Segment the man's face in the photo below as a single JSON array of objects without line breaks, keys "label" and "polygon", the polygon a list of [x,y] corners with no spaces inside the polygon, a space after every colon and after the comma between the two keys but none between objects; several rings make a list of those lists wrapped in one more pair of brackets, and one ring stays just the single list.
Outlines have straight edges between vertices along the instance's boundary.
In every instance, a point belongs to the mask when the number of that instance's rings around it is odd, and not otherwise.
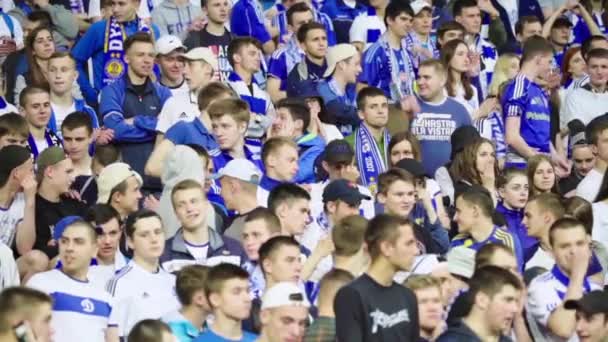
[{"label": "man's face", "polygon": [[588,61],[587,70],[590,78],[590,82],[592,86],[599,87],[605,87],[608,82],[608,59],[604,58],[590,58]]},{"label": "man's face", "polygon": [[298,138],[301,134],[303,130],[302,121],[298,122],[294,120],[289,110],[289,109],[282,107],[276,111],[276,115],[274,120],[272,124],[272,132],[273,136],[287,137],[291,139]]},{"label": "man's face", "polygon": [[414,207],[416,200],[416,191],[414,186],[412,183],[401,180],[397,180],[390,185],[386,193],[387,194],[379,194],[379,200],[384,205],[387,212],[401,217],[407,217]]},{"label": "man's face", "polygon": [[431,66],[427,67],[420,67],[418,75],[418,80],[419,94],[423,100],[431,100],[435,98],[441,91],[442,93],[445,83],[445,76],[437,73],[434,67]]},{"label": "man's face", "polygon": [[[56,164],[48,167],[51,168],[50,178],[49,179],[57,192],[63,194],[68,192],[74,180],[74,168],[71,159],[67,158]],[[48,171],[44,171],[48,174],[49,175]]]},{"label": "man's face", "polygon": [[443,306],[441,288],[432,286],[434,287],[421,288],[415,291],[418,307],[420,328],[425,331],[434,331],[436,327],[442,324],[442,316],[444,311]]},{"label": "man's face", "polygon": [[327,35],[324,29],[314,29],[307,32],[306,38],[302,47],[305,52],[306,53],[314,58],[325,58],[327,51],[328,46],[327,39]]},{"label": "man's face", "polygon": [[131,176],[126,180],[127,184],[126,189],[124,193],[116,192],[114,196],[117,200],[117,204],[121,207],[122,210],[127,212],[132,213],[139,209],[139,202],[142,197],[141,190],[141,185],[138,180],[135,176]]},{"label": "man's face", "polygon": [[81,224],[76,224],[66,228],[58,242],[59,248],[59,256],[62,263],[62,267],[65,272],[69,274],[74,274],[87,269],[91,261],[97,254],[97,244],[90,231],[87,230],[91,229]]},{"label": "man's face", "polygon": [[231,11],[231,6],[228,0],[208,0],[204,9],[207,14],[208,21],[218,24],[222,24],[226,23],[230,15]]},{"label": "man's face", "polygon": [[188,85],[191,90],[198,90],[202,88],[213,80],[214,75],[214,71],[213,67],[209,64],[205,62],[200,60],[194,61],[186,61],[184,68],[184,77]]},{"label": "man's face", "polygon": [[195,231],[199,229],[204,229],[207,227],[200,227],[205,223],[206,215],[207,201],[202,189],[202,188],[198,189],[188,189],[176,192],[173,197],[173,203],[176,216],[184,229],[188,231]]},{"label": "man's face", "polygon": [[293,146],[287,145],[283,145],[272,154],[273,155],[268,158],[273,160],[270,162],[273,164],[276,175],[277,180],[284,181],[288,182],[293,180],[297,173],[299,168],[298,161],[299,159],[298,152]]},{"label": "man's face", "polygon": [[258,252],[261,245],[269,239],[276,234],[271,234],[270,229],[264,219],[257,219],[257,220],[246,222],[245,221],[242,233],[242,244],[245,251],[249,260],[256,261],[260,258]]},{"label": "man's face", "polygon": [[468,34],[478,34],[481,29],[481,10],[477,6],[473,7],[468,7],[462,8],[461,14],[455,17],[455,20],[464,26],[465,29]]},{"label": "man's face", "polygon": [[517,261],[514,255],[505,251],[501,249],[497,249],[492,256],[490,261],[490,265],[502,268],[510,271],[516,275],[518,275],[519,270],[518,266]]},{"label": "man's face", "polygon": [[250,44],[242,47],[234,56],[234,61],[240,65],[244,70],[252,74],[258,72],[261,66],[261,52],[254,44]]},{"label": "man's face", "polygon": [[608,335],[608,325],[606,321],[606,313],[587,314],[577,309],[576,318],[576,331],[580,342],[602,342]]},{"label": "man's face", "polygon": [[572,263],[575,255],[584,255],[588,257],[591,257],[589,238],[583,226],[581,226],[575,229],[560,229],[554,230],[551,235],[553,239],[551,245],[552,249],[552,253],[555,259],[557,266],[568,274],[572,271]]},{"label": "man's face", "polygon": [[28,145],[27,137],[22,136],[17,134],[7,134],[1,137],[0,138],[0,149],[7,146],[14,145],[25,147],[29,146]]},{"label": "man's face", "polygon": [[134,256],[146,260],[156,260],[162,255],[165,244],[165,234],[160,219],[156,217],[147,217],[138,220],[135,224],[135,230],[132,237],[129,237],[127,240],[129,247],[134,250]]},{"label": "man's face", "polygon": [[153,71],[154,63],[156,55],[153,44],[145,42],[137,42],[130,46],[130,49],[127,51],[125,60],[129,67],[129,70],[133,72],[136,76],[141,77],[148,77],[152,75]]},{"label": "man's face", "polygon": [[281,224],[284,225],[288,233],[292,235],[299,235],[303,234],[305,228],[309,221],[310,215],[310,205],[309,200],[305,199],[297,199],[292,201],[291,200],[291,204],[285,203],[282,205],[284,206],[283,210],[284,214],[282,220]]},{"label": "man's face", "polygon": [[215,117],[211,119],[213,135],[214,135],[221,150],[229,150],[236,146],[242,139],[246,130],[246,123],[238,123],[229,115],[224,115],[218,118]]},{"label": "man's face", "polygon": [[592,146],[593,152],[598,156],[596,157],[604,161],[608,161],[608,129],[605,130],[598,134],[597,141],[595,146]]},{"label": "man's face", "polygon": [[387,17],[388,28],[393,32],[399,37],[405,37],[410,30],[412,29],[412,25],[413,19],[409,14],[403,12],[397,16],[393,19]]},{"label": "man's face", "polygon": [[543,55],[537,57],[537,62],[536,69],[539,70],[539,74],[542,75],[546,75],[550,73],[553,67],[553,56],[550,52],[549,54]]},{"label": "man's face", "polygon": [[103,259],[113,258],[115,255],[118,248],[122,230],[118,221],[116,218],[112,218],[112,219],[105,223],[100,225],[102,233],[98,235],[97,240],[98,251],[97,255]]},{"label": "man's face", "polygon": [[304,24],[312,22],[314,19],[313,15],[311,11],[306,11],[304,12],[297,12],[292,15],[292,25],[289,25],[289,27],[294,34],[297,33],[301,26],[305,25]]},{"label": "man's face", "polygon": [[377,96],[373,97],[367,97],[365,100],[365,105],[363,109],[359,111],[359,115],[362,120],[369,126],[376,129],[384,128],[388,122],[388,99],[384,96]]},{"label": "man's face", "polygon": [[410,270],[415,257],[419,252],[413,231],[413,227],[409,225],[401,225],[399,228],[399,235],[397,239],[391,243],[389,250],[388,258],[391,264],[399,270],[402,271],[406,271]]},{"label": "man's face", "polygon": [[545,214],[541,213],[540,208],[536,201],[532,201],[527,204],[524,210],[524,217],[522,223],[527,227],[528,235],[532,237],[540,238],[543,237],[548,228],[548,223],[545,217]]},{"label": "man's face", "polygon": [[282,307],[269,309],[261,311],[262,330],[264,335],[268,336],[268,341],[275,342],[302,341],[305,333],[308,322],[308,308],[301,306],[284,306]]},{"label": "man's face", "polygon": [[136,12],[140,1],[130,0],[111,0],[111,8],[112,14],[118,22],[124,22],[132,19]]},{"label": "man's face", "polygon": [[490,299],[486,312],[486,316],[488,320],[490,330],[494,333],[501,333],[511,328],[513,321],[519,310],[519,300],[521,297],[520,291],[510,285],[504,285],[501,291],[497,293]]},{"label": "man's face", "polygon": [[572,157],[574,170],[581,176],[585,176],[592,170],[595,165],[596,159],[595,155],[593,153],[592,148],[588,145],[581,146],[575,146],[572,151]]},{"label": "man's face", "polygon": [[525,42],[528,39],[533,36],[541,36],[542,34],[542,24],[539,22],[532,22],[534,23],[529,23],[524,25],[521,33],[522,34],[517,37],[519,38],[521,43]]},{"label": "man's face", "polygon": [[39,305],[37,309],[33,313],[27,320],[30,326],[35,337],[37,342],[53,342],[53,337],[54,331],[51,326],[52,316],[52,307],[50,303],[44,303]]},{"label": "man's face", "polygon": [[56,94],[65,94],[71,91],[75,80],[78,76],[75,63],[68,57],[63,57],[61,58],[54,58],[49,61],[48,70],[48,79],[51,90]]},{"label": "man's face", "polygon": [[469,233],[475,224],[474,213],[475,210],[473,206],[464,200],[460,196],[456,201],[455,215],[454,220],[458,225],[459,233]]},{"label": "man's face", "polygon": [[340,221],[346,217],[359,214],[359,209],[360,203],[351,204],[346,202],[342,200],[338,200],[336,201],[327,203],[328,210],[333,223],[335,224]]},{"label": "man's face", "polygon": [[276,282],[299,282],[302,266],[299,247],[289,245],[283,245],[273,252],[270,257],[264,260],[264,272],[266,273],[266,277],[269,277]]},{"label": "man's face", "polygon": [[555,44],[561,46],[566,46],[569,42],[570,40],[571,28],[567,26],[558,26],[560,27],[555,27],[551,29],[550,34],[550,40]]},{"label": "man's face", "polygon": [[166,55],[158,55],[157,61],[160,67],[161,74],[168,79],[173,82],[178,82],[183,79],[184,71],[184,62],[180,55],[181,55],[181,51],[175,50]]},{"label": "man's face", "polygon": [[23,106],[22,113],[29,124],[34,127],[39,128],[43,128],[47,126],[51,115],[51,111],[50,98],[49,94],[45,92],[31,94],[26,97],[26,103],[21,105]]},{"label": "man's face", "polygon": [[220,293],[210,295],[215,302],[213,305],[227,317],[239,321],[245,320],[249,317],[252,303],[250,292],[249,279],[233,278],[225,281],[220,292]]},{"label": "man's face", "polygon": [[439,41],[441,45],[445,45],[447,42],[458,39],[463,40],[464,38],[464,32],[460,30],[448,30],[450,31],[445,31],[441,37],[439,37]]},{"label": "man's face", "polygon": [[89,151],[89,147],[92,142],[92,133],[88,131],[87,127],[82,126],[76,128],[72,130],[66,129],[62,129],[62,133],[65,151],[73,162],[79,161],[88,156]]},{"label": "man's face", "polygon": [[361,59],[358,53],[356,55],[350,58],[338,63],[341,63],[343,67],[343,70],[347,83],[356,83],[358,74],[359,75],[362,70],[360,63]]},{"label": "man's face", "polygon": [[431,33],[432,27],[432,14],[430,9],[423,9],[418,15],[414,16],[412,20],[412,24],[413,30],[417,33],[423,35],[427,35]]}]

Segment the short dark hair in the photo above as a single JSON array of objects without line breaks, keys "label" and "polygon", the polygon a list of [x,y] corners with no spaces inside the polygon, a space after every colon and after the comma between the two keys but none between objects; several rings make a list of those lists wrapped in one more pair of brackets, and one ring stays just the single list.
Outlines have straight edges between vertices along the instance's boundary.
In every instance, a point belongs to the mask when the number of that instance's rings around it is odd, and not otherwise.
[{"label": "short dark hair", "polygon": [[117,147],[111,144],[105,145],[95,145],[95,153],[93,159],[97,161],[100,165],[104,167],[120,160],[120,152]]},{"label": "short dark hair", "polygon": [[145,319],[138,322],[132,329],[128,335],[127,342],[161,342],[163,339],[163,332],[170,334],[172,334],[170,327],[165,323],[160,320],[152,319]]},{"label": "short dark hair", "polygon": [[319,30],[323,30],[325,33],[326,31],[325,27],[321,24],[313,21],[313,22],[306,23],[301,26],[298,30],[297,35],[297,40],[302,43],[306,40],[308,32],[318,29]]},{"label": "short dark hair", "polygon": [[221,292],[226,281],[233,279],[249,280],[249,273],[242,268],[236,265],[229,263],[221,263],[217,265],[210,268],[207,275],[207,279],[204,287],[207,298],[209,298],[212,293],[217,293]]},{"label": "short dark hair", "polygon": [[158,219],[162,225],[162,220],[160,216],[155,212],[151,210],[145,209],[140,209],[132,214],[128,216],[128,217],[125,223],[125,231],[128,238],[133,238],[136,228],[135,226],[139,220],[147,218],[154,217]]},{"label": "short dark hair", "polygon": [[129,51],[132,46],[136,43],[146,43],[154,45],[154,41],[150,33],[145,32],[141,31],[139,31],[128,37],[127,38],[124,43],[124,49],[125,53]]},{"label": "short dark hair", "polygon": [[442,37],[445,33],[449,31],[453,31],[457,30],[463,32],[463,35],[466,30],[463,25],[456,21],[452,20],[450,21],[445,22],[441,25],[440,25],[437,31],[437,37]]},{"label": "short dark hair", "polygon": [[311,120],[310,110],[302,100],[298,99],[285,98],[279,101],[275,107],[277,110],[283,108],[287,109],[291,116],[294,121],[302,120],[303,124],[303,129],[304,133],[307,130]]},{"label": "short dark hair", "polygon": [[522,290],[523,286],[519,278],[510,271],[496,266],[485,266],[476,270],[469,282],[469,290],[470,298],[475,298],[479,293],[483,293],[491,298],[497,294],[506,286],[511,286],[518,290]]},{"label": "short dark hair", "polygon": [[120,224],[120,216],[118,212],[110,205],[106,204],[95,204],[88,209],[84,218],[87,222],[92,223],[96,225],[101,225],[106,223],[112,220],[112,219],[116,219]]},{"label": "short dark hair", "polygon": [[492,218],[494,215],[494,204],[492,199],[487,192],[481,191],[475,188],[471,188],[473,189],[468,189],[459,195],[458,198],[463,199],[467,204],[478,206],[484,216]]},{"label": "short dark hair", "polygon": [[265,271],[263,265],[265,260],[269,258],[279,249],[284,246],[291,246],[295,247],[299,249],[300,247],[299,243],[291,236],[276,236],[269,239],[260,246],[258,253],[258,263],[265,274]]},{"label": "short dark hair", "polygon": [[553,49],[551,43],[546,39],[542,37],[538,36],[532,36],[526,40],[523,44],[523,51],[520,64],[522,64],[533,59],[538,56],[545,55],[552,55]]},{"label": "short dark hair", "polygon": [[52,23],[51,15],[47,12],[42,10],[36,10],[31,12],[31,13],[27,15],[27,20],[31,21],[32,22],[39,22],[39,27],[50,27]]},{"label": "short dark hair", "polygon": [[286,13],[287,21],[288,25],[293,25],[293,15],[296,13],[301,13],[309,11],[312,13],[312,11],[310,7],[305,3],[307,2],[299,2],[290,6]]},{"label": "short dark hair", "polygon": [[289,206],[293,201],[301,199],[308,200],[311,198],[308,192],[301,187],[295,184],[289,183],[284,183],[279,185],[270,191],[268,199],[268,207],[275,215],[279,206],[284,203],[288,203]]},{"label": "short dark hair", "polygon": [[595,58],[602,59],[608,59],[608,50],[606,49],[600,48],[596,48],[591,50],[586,54],[585,60],[586,60],[588,64],[590,60]]},{"label": "short dark hair", "polygon": [[49,62],[54,59],[67,58],[73,63],[74,69],[76,69],[76,61],[74,57],[72,56],[70,52],[66,51],[56,51],[50,56],[48,60]]},{"label": "short dark hair", "polygon": [[587,58],[587,54],[592,50],[592,46],[594,42],[602,40],[605,41],[608,39],[605,36],[601,35],[593,35],[585,40],[582,44],[581,47],[581,53],[584,59],[586,60]]},{"label": "short dark hair", "polygon": [[61,130],[67,130],[71,131],[81,127],[85,127],[89,135],[93,133],[93,129],[92,120],[89,114],[81,111],[76,111],[66,116],[64,120],[61,125]]},{"label": "short dark hair", "polygon": [[406,225],[413,228],[413,223],[407,218],[384,214],[379,214],[369,221],[364,238],[368,248],[368,250],[372,260],[376,259],[381,253],[380,248],[381,243],[389,241],[394,242],[399,236],[399,227]]},{"label": "short dark hair", "polygon": [[239,53],[242,48],[249,45],[253,45],[257,48],[262,50],[262,46],[260,42],[256,39],[248,36],[239,37],[232,39],[229,45],[227,51],[229,64],[234,67],[234,54]]},{"label": "short dark hair", "polygon": [[526,25],[536,23],[542,24],[541,20],[537,17],[532,15],[528,15],[526,16],[521,16],[515,25],[515,31],[516,35],[518,35],[522,34]]},{"label": "short dark hair", "polygon": [[11,134],[18,135],[26,139],[29,135],[29,127],[27,122],[24,117],[16,113],[8,113],[0,116],[0,137]]},{"label": "short dark hair", "polygon": [[389,17],[392,21],[397,17],[403,13],[413,17],[414,13],[409,3],[404,1],[390,1],[387,6],[385,10],[384,21],[385,25],[389,25],[387,24]]},{"label": "short dark hair", "polygon": [[366,104],[366,99],[372,97],[377,97],[382,96],[386,98],[386,95],[383,90],[380,89],[376,87],[371,86],[367,86],[360,90],[357,96],[356,103],[357,101],[357,107],[359,110],[363,110]]},{"label": "short dark hair", "polygon": [[222,95],[227,94],[234,95],[234,91],[225,84],[220,82],[211,82],[203,87],[198,94],[198,107],[200,111],[206,110],[211,103]]},{"label": "short dark hair", "polygon": [[552,224],[549,230],[549,241],[551,246],[553,247],[554,241],[554,235],[556,231],[561,230],[568,230],[575,229],[580,227],[586,234],[587,231],[583,223],[576,219],[571,217],[562,217],[556,221]]},{"label": "short dark hair", "polygon": [[179,271],[176,276],[176,294],[182,306],[186,306],[192,304],[193,295],[198,291],[204,290],[208,277],[209,267],[202,265],[196,264],[186,266]]},{"label": "short dark hair", "polygon": [[21,107],[25,107],[29,99],[29,96],[36,94],[43,93],[49,94],[49,90],[42,87],[31,85],[33,86],[26,86],[21,92],[19,96],[19,103]]},{"label": "short dark hair", "polygon": [[454,2],[453,9],[453,15],[454,17],[462,15],[462,12],[464,8],[469,8],[474,7],[479,8],[478,4],[476,0],[458,0]]},{"label": "short dark hair", "polygon": [[246,223],[258,220],[263,220],[268,230],[272,233],[280,233],[281,229],[280,221],[276,215],[271,211],[267,208],[263,207],[257,207],[251,211],[246,214],[244,222]]},{"label": "short dark hair", "polygon": [[32,288],[21,286],[16,287],[10,287],[3,289],[0,293],[0,317],[19,318],[18,316],[22,316],[21,320],[31,316],[37,311],[41,305],[46,304],[52,305],[53,299],[48,294]]}]

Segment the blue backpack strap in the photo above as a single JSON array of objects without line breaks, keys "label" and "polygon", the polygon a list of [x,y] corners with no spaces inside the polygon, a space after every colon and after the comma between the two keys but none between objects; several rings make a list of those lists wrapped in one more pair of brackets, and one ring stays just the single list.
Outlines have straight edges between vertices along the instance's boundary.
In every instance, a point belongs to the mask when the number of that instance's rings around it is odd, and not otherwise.
[{"label": "blue backpack strap", "polygon": [[11,17],[7,14],[3,12],[1,14],[5,22],[9,29],[11,34],[11,38],[14,39],[14,24]]}]

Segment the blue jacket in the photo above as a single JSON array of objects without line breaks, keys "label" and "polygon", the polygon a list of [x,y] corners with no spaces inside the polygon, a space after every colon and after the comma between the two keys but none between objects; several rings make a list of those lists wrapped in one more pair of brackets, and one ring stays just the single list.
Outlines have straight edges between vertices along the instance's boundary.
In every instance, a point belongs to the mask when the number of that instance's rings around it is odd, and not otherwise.
[{"label": "blue jacket", "polygon": [[[153,150],[156,133],[157,117],[162,107],[171,94],[170,89],[148,79],[144,93],[141,97],[137,94],[127,75],[101,90],[101,103],[99,109],[105,126],[114,130],[114,141],[120,148],[123,160],[142,176],[146,162]],[[157,190],[160,185],[160,181],[150,177],[144,177],[144,187]],[[132,117],[135,122],[131,125],[124,121]]]},{"label": "blue jacket", "polygon": [[357,113],[356,102],[356,92],[355,85],[351,84],[347,86],[345,94],[341,96],[333,91],[329,84],[331,80],[325,80],[317,82],[317,90],[319,95],[323,100],[326,109],[328,114],[335,119],[336,124],[344,136],[350,135],[359,124],[360,120]]},{"label": "blue jacket", "polygon": [[[76,43],[71,52],[77,63],[77,67],[79,74],[78,83],[85,99],[89,104],[97,104],[97,96],[103,87],[102,78],[103,80],[104,52],[105,33],[107,24],[107,20],[102,20],[93,24]],[[127,37],[138,31],[138,24],[136,19],[124,25]],[[87,65],[89,57],[93,60],[93,87],[88,78]],[[152,25],[152,29],[154,33],[155,39],[159,39],[159,30],[156,25]]]},{"label": "blue jacket", "polygon": [[296,142],[299,149],[299,162],[298,160],[299,168],[294,181],[296,183],[315,183],[314,166],[316,158],[325,150],[325,141],[320,137],[314,134],[309,133],[300,137]]},{"label": "blue jacket", "polygon": [[503,202],[499,202],[495,210],[502,215],[507,224],[508,231],[519,239],[523,252],[524,262],[526,262],[532,258],[538,248],[539,244],[538,240],[532,237],[528,236],[527,227],[522,223],[524,215],[523,210],[513,210],[504,206]]}]

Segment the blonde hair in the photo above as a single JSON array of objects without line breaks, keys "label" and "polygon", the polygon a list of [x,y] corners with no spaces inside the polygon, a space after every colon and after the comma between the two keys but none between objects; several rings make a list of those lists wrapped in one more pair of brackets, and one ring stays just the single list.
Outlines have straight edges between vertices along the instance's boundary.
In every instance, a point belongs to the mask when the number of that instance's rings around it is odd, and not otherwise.
[{"label": "blonde hair", "polygon": [[507,75],[507,71],[509,68],[510,63],[513,58],[517,58],[519,61],[520,57],[513,53],[504,53],[497,59],[492,77],[492,81],[488,88],[488,94],[494,96],[498,96],[500,92],[500,86],[505,82],[510,80]]}]

